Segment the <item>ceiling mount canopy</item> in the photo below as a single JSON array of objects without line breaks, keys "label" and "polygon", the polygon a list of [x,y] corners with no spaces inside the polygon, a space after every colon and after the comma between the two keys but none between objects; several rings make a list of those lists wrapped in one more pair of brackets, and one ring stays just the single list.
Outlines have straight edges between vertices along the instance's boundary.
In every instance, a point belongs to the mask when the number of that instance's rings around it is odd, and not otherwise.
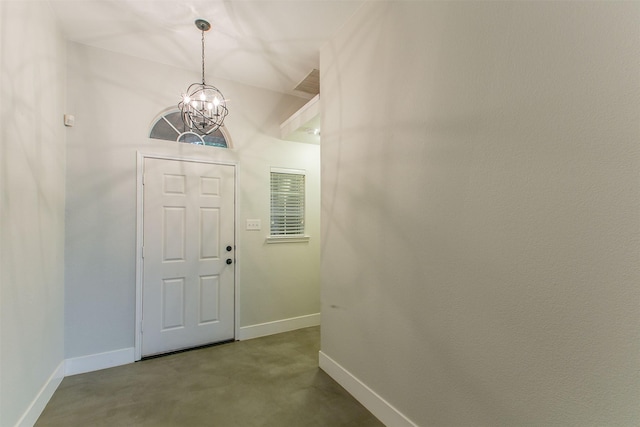
[{"label": "ceiling mount canopy", "polygon": [[205,20],[201,19],[197,19],[195,22],[196,27],[202,31],[203,32],[209,31],[211,28],[211,26],[209,22]]},{"label": "ceiling mount canopy", "polygon": [[202,83],[194,83],[189,86],[178,105],[181,112],[182,119],[186,127],[191,131],[200,135],[207,135],[219,129],[228,113],[225,99],[221,92],[215,87],[205,83],[205,52],[204,33],[212,28],[210,23],[202,19],[196,19],[195,26],[201,31],[202,57]]}]

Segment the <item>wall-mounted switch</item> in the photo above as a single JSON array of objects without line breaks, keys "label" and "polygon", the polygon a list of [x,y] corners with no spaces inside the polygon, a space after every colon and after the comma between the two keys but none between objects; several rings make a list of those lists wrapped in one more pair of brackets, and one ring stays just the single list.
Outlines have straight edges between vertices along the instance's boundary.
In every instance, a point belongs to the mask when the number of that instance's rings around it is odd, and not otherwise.
[{"label": "wall-mounted switch", "polygon": [[247,219],[246,222],[246,230],[257,231],[257,230],[261,230],[261,220],[259,219]]}]

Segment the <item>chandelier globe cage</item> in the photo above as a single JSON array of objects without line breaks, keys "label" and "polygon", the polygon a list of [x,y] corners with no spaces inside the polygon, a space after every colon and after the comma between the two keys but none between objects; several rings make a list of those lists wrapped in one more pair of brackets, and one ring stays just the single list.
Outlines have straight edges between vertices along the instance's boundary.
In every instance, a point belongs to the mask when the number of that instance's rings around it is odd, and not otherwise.
[{"label": "chandelier globe cage", "polygon": [[228,113],[225,99],[220,90],[215,87],[205,83],[205,65],[204,32],[209,30],[211,27],[207,21],[200,19],[195,21],[196,27],[201,30],[202,36],[202,83],[194,83],[189,86],[178,105],[184,125],[192,132],[202,135],[208,135],[217,130],[223,125],[224,120]]}]

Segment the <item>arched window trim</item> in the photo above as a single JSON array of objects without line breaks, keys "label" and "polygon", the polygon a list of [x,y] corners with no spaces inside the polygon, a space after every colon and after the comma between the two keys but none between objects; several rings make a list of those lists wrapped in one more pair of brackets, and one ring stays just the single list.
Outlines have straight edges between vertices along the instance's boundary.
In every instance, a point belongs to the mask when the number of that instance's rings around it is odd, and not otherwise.
[{"label": "arched window trim", "polygon": [[[178,113],[181,111],[176,107],[171,106],[165,109],[155,116],[151,123],[148,136],[151,137],[151,134],[154,128],[160,120],[164,120],[177,134],[176,142],[184,143],[178,140],[184,135],[187,134],[192,134],[198,136],[200,140],[204,143],[201,136],[189,131],[182,132],[173,125],[170,121],[166,119],[166,116],[173,113]],[[229,133],[225,125],[224,124],[218,129],[224,138],[227,146],[226,149],[233,149],[233,143]],[[225,148],[225,147],[219,147],[211,146],[209,147],[221,148]]]}]

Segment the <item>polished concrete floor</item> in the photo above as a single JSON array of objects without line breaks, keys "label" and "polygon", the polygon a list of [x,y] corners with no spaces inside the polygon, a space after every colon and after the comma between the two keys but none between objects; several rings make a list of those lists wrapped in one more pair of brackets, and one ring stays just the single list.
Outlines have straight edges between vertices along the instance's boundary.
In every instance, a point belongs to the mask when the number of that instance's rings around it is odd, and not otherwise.
[{"label": "polished concrete floor", "polygon": [[313,327],[266,337],[220,345],[162,357],[104,370],[67,377],[62,382],[36,423],[36,427],[55,426],[108,426],[112,427],[145,426],[285,427],[384,426],[378,420],[318,367],[319,327]]}]

